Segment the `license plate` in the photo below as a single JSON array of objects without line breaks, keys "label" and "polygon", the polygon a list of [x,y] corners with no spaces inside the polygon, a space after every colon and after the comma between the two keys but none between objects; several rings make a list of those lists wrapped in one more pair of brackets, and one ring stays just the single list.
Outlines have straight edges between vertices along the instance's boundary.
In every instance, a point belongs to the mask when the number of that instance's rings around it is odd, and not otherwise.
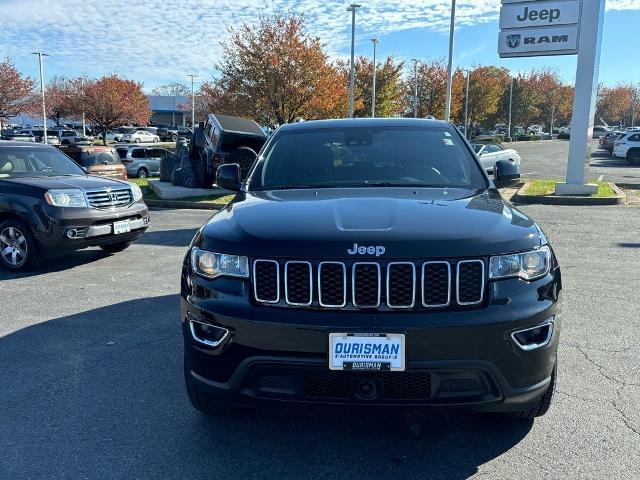
[{"label": "license plate", "polygon": [[130,226],[130,224],[128,220],[125,221],[113,222],[113,229],[115,235],[120,234],[127,233],[131,231]]},{"label": "license plate", "polygon": [[405,371],[405,334],[364,333],[329,333],[329,369],[334,370],[371,371]]}]

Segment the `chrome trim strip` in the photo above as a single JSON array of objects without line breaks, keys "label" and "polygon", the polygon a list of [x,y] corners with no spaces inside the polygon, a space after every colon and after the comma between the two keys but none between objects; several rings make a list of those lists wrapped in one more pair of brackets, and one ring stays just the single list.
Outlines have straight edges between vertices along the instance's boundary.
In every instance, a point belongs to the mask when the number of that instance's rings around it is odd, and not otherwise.
[{"label": "chrome trim strip", "polygon": [[[254,260],[253,267],[253,283],[254,297],[257,302],[264,303],[274,304],[280,302],[280,278],[279,263],[274,260],[262,259]],[[277,284],[276,289],[276,300],[266,300],[260,299],[257,295],[257,287],[256,266],[259,262],[270,263],[274,263],[276,266],[276,280]]]},{"label": "chrome trim strip", "polygon": [[[197,320],[190,314],[189,317],[189,325],[192,337],[196,342],[203,344],[209,347],[216,347],[220,345],[227,338],[229,334],[229,330],[223,327],[213,325]],[[209,327],[213,327],[225,331],[224,335],[218,340],[214,341],[203,339],[197,336],[193,324],[198,323]]]},{"label": "chrome trim strip", "polygon": [[[477,305],[482,303],[484,297],[484,293],[486,281],[485,276],[485,265],[484,261],[480,260],[462,260],[457,263],[456,270],[456,300],[458,304],[463,306],[472,305]],[[469,263],[480,263],[482,268],[481,271],[482,281],[481,285],[480,298],[478,301],[472,302],[460,302],[460,293],[459,289],[460,285],[460,266],[463,264],[467,264]]]},{"label": "chrome trim strip", "polygon": [[[426,308],[440,308],[449,306],[451,302],[451,284],[452,280],[451,275],[451,266],[449,262],[445,261],[427,261],[422,264],[421,281],[421,289],[422,293],[421,297],[422,305]],[[425,272],[426,266],[432,264],[445,264],[447,267],[447,302],[443,304],[427,304],[425,301]]]},{"label": "chrome trim strip", "polygon": [[[416,271],[415,264],[411,262],[391,262],[387,264],[386,283],[386,303],[389,308],[413,308],[415,304],[416,288]],[[410,304],[404,305],[392,305],[390,302],[390,278],[391,270],[394,265],[410,265],[412,268],[412,299]]]},{"label": "chrome trim strip", "polygon": [[[373,262],[356,262],[352,264],[352,302],[354,307],[359,308],[379,308],[381,301],[381,268],[379,263]],[[376,267],[377,271],[377,276],[378,280],[377,285],[377,303],[370,305],[358,305],[356,302],[355,277],[356,267],[359,265],[372,265]]]},{"label": "chrome trim strip", "polygon": [[[310,306],[313,301],[313,283],[312,266],[310,262],[306,261],[287,261],[285,264],[285,274],[284,278],[285,286],[285,300],[288,305],[297,306]],[[303,264],[308,266],[309,286],[309,302],[303,303],[289,302],[288,279],[288,266],[291,264]]]},{"label": "chrome trim strip", "polygon": [[[549,344],[551,340],[553,335],[554,327],[553,320],[551,320],[539,325],[525,329],[515,331],[511,333],[511,337],[515,344],[521,349],[525,351],[529,351],[544,347]],[[544,327],[548,327],[548,332],[546,337],[544,341],[540,343],[535,343],[527,345],[523,345],[517,340],[515,336],[516,334],[536,329]]]},{"label": "chrome trim strip", "polygon": [[[347,282],[346,265],[342,262],[338,262],[326,261],[318,263],[318,276],[317,280],[318,290],[318,297],[319,305],[323,307],[332,308],[341,308],[346,306],[347,300]],[[328,264],[340,265],[342,269],[343,275],[343,302],[340,304],[326,304],[322,302],[322,294],[321,285],[322,285],[321,276],[322,266]]]}]

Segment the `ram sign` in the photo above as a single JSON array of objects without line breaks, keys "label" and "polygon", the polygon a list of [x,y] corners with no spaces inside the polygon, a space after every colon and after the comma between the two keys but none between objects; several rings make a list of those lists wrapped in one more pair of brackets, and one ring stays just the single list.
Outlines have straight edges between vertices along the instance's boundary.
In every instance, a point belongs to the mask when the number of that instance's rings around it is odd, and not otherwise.
[{"label": "ram sign", "polygon": [[578,53],[579,41],[581,4],[580,0],[538,1],[525,0],[503,0],[500,15],[500,29],[498,51],[500,57],[517,57],[547,55],[561,55],[574,54]]}]

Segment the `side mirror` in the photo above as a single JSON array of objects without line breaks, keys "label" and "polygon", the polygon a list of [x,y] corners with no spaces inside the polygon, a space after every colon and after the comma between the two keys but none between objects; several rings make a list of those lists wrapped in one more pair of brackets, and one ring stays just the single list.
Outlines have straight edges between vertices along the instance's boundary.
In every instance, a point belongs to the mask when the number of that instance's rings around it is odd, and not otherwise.
[{"label": "side mirror", "polygon": [[241,184],[241,170],[239,164],[233,164],[224,164],[218,167],[216,174],[216,185],[220,188],[239,192]]},{"label": "side mirror", "polygon": [[513,162],[506,160],[500,160],[496,162],[494,169],[494,183],[497,188],[503,188],[517,185],[520,181],[520,170],[518,165]]}]

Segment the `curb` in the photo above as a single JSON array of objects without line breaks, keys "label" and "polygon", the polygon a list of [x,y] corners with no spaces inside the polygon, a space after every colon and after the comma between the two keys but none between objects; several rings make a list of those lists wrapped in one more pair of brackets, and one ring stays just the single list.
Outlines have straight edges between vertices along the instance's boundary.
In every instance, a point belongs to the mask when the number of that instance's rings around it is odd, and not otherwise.
[{"label": "curb", "polygon": [[626,195],[616,184],[610,183],[616,194],[614,197],[602,197],[570,196],[540,195],[524,195],[520,193],[529,185],[527,184],[520,188],[513,198],[514,202],[525,204],[560,205],[569,206],[600,206],[623,205],[626,203]]},{"label": "curb", "polygon": [[162,200],[144,200],[147,206],[153,208],[176,209],[188,209],[209,210],[213,210],[217,211],[223,208],[225,206],[221,204],[204,203],[184,201]]}]

